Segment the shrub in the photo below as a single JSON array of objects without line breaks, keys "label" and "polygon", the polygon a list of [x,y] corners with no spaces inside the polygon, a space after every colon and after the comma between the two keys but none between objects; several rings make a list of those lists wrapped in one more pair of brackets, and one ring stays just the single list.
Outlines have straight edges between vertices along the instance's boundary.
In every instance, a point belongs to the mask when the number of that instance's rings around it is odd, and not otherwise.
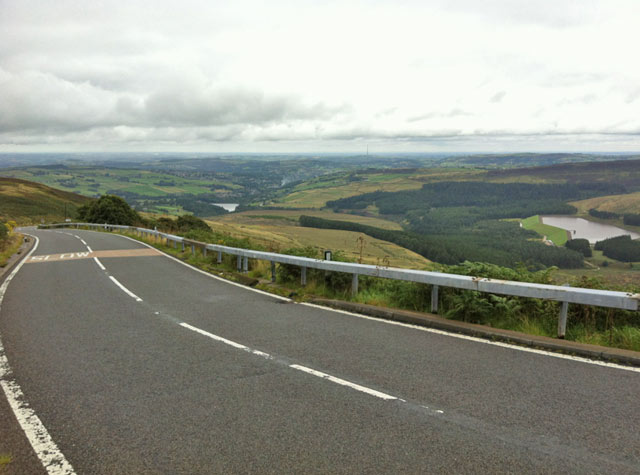
[{"label": "shrub", "polygon": [[588,240],[579,238],[577,239],[573,239],[569,240],[565,243],[565,247],[572,250],[582,253],[586,257],[592,257],[592,251]]},{"label": "shrub", "polygon": [[140,217],[127,203],[124,199],[114,195],[103,195],[98,199],[82,206],[77,210],[76,215],[77,219],[84,222],[126,225],[134,225],[143,221]]}]

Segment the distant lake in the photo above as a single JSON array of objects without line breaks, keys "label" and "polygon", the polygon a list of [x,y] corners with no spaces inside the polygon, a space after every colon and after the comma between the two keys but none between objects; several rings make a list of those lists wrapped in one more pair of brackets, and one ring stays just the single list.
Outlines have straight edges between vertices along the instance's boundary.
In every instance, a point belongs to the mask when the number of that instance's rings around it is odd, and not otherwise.
[{"label": "distant lake", "polygon": [[221,207],[225,209],[226,211],[231,212],[235,211],[235,209],[240,205],[237,203],[212,203],[213,205]]},{"label": "distant lake", "polygon": [[630,235],[632,239],[636,239],[640,238],[640,234],[610,225],[598,223],[581,218],[566,216],[540,216],[541,223],[567,230],[571,233],[571,238],[574,239],[580,238],[589,240],[591,244],[605,239],[623,235]]}]

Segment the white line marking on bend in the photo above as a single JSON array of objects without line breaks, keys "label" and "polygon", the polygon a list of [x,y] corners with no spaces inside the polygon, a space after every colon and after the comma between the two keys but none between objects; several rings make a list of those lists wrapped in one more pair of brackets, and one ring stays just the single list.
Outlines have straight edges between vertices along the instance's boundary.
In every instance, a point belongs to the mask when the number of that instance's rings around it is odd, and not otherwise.
[{"label": "white line marking on bend", "polygon": [[81,244],[87,245],[87,244],[84,240],[80,238],[80,241],[83,243]]},{"label": "white line marking on bend", "polygon": [[386,400],[395,400],[399,398],[362,386],[324,373],[296,364],[291,364],[289,367],[335,383],[341,385],[346,386],[361,392]]},{"label": "white line marking on bend", "polygon": [[[50,474],[70,475],[75,473],[72,466],[66,459],[51,437],[43,424],[32,409],[28,407],[28,404],[20,387],[14,380],[10,378],[11,370],[8,360],[5,355],[4,348],[0,339],[0,385],[15,416],[33,449],[46,471]],[[11,273],[0,287],[0,307],[9,284],[14,277],[38,246],[39,240],[36,236],[31,236],[36,240],[33,248]]]},{"label": "white line marking on bend", "polygon": [[533,353],[556,358],[565,359],[595,365],[635,372],[640,372],[640,368],[630,366],[626,366],[608,362],[590,359],[583,357],[574,356],[532,348],[514,345],[507,343],[488,340],[481,338],[460,334],[452,333],[446,331],[400,322],[378,318],[337,309],[330,308],[310,303],[300,303],[303,305],[328,311],[340,313],[364,319],[376,321],[382,323],[399,326],[436,334],[475,342],[519,351]]},{"label": "white line marking on bend", "polygon": [[106,269],[97,257],[93,257],[94,260],[101,270],[105,271]]},{"label": "white line marking on bend", "polygon": [[211,333],[193,326],[183,322],[179,325],[188,329],[207,337],[212,339],[223,343],[233,347],[267,359],[273,359],[273,357],[267,353],[257,350],[252,349],[246,346]]},{"label": "white line marking on bend", "polygon": [[89,252],[93,252],[93,251],[90,246],[86,245],[88,246],[86,246]]},{"label": "white line marking on bend", "polygon": [[133,298],[138,302],[142,302],[143,300],[128,289],[118,281],[115,277],[111,276],[108,277],[122,290],[128,295]]},{"label": "white line marking on bend", "polygon": [[[307,367],[295,364],[292,364],[287,367],[298,370],[343,386],[348,387],[367,394],[376,397],[386,400],[397,400],[397,397],[356,384]],[[226,344],[233,347],[264,358],[273,361],[274,357],[264,352],[250,348],[246,346],[211,333],[181,321],[180,326],[188,329],[219,342]]]}]

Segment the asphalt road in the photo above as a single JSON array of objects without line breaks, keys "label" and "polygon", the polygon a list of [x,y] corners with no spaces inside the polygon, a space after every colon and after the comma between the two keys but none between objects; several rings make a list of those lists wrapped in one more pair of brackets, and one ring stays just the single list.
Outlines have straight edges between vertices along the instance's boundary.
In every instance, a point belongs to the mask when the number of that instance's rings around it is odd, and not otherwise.
[{"label": "asphalt road", "polygon": [[[32,231],[40,240],[35,253],[10,282],[0,309],[0,336],[13,379],[69,464],[78,473],[597,473],[640,473],[640,372],[528,352],[289,302],[207,276],[163,255],[133,255],[145,246],[119,236],[85,231]],[[129,257],[105,257],[112,250],[128,250]],[[78,253],[89,250],[102,255],[98,261]],[[20,473],[22,460],[9,468]],[[7,401],[0,401],[0,416]]]}]

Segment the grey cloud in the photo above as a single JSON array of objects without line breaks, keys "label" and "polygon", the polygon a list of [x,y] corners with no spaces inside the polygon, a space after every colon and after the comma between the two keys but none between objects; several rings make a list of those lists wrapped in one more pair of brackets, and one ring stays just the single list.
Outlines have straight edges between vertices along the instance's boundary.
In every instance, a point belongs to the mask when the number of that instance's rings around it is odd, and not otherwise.
[{"label": "grey cloud", "polygon": [[471,116],[475,115],[471,113],[459,108],[454,108],[449,111],[445,112],[432,112],[424,114],[418,116],[414,116],[407,119],[407,122],[416,122],[424,120],[432,119],[445,118],[450,118],[466,116]]},{"label": "grey cloud", "polygon": [[500,103],[505,96],[506,95],[506,91],[499,91],[490,98],[490,102],[493,103]]},{"label": "grey cloud", "polygon": [[349,111],[346,105],[330,107],[320,103],[305,104],[301,99],[291,96],[265,94],[261,91],[238,88],[200,88],[192,83],[187,83],[144,96],[129,93],[105,90],[89,83],[66,81],[50,74],[31,72],[16,75],[0,70],[0,100],[4,106],[0,110],[0,130],[5,131],[25,131],[31,133],[54,131],[58,133],[92,129],[98,127],[194,127],[235,125],[242,126],[295,122],[304,120],[323,121]]}]

